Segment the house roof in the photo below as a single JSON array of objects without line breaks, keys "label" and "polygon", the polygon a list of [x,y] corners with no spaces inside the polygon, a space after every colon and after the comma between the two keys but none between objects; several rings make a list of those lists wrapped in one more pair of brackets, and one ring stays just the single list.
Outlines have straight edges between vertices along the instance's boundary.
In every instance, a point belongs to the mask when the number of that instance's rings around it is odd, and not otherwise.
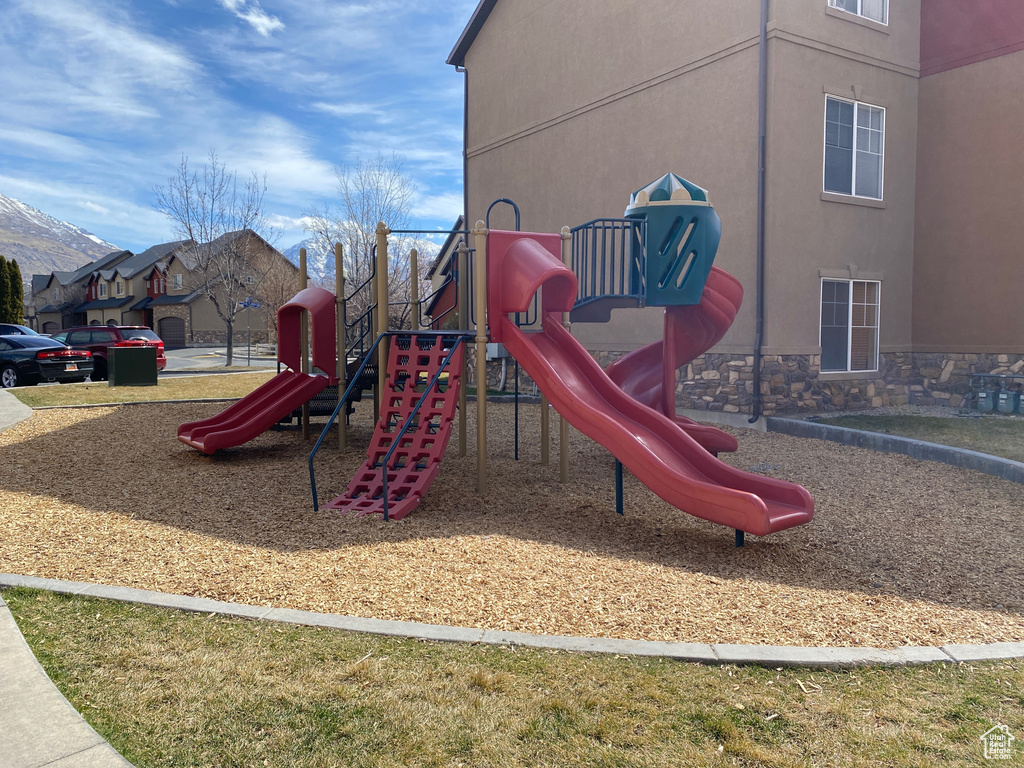
[{"label": "house roof", "polygon": [[465,227],[465,218],[460,213],[449,234],[427,272],[426,277],[431,277],[450,260],[450,254],[448,252],[454,244],[456,239]]},{"label": "house roof", "polygon": [[196,291],[189,294],[185,294],[175,295],[165,294],[155,297],[150,304],[150,306],[158,306],[167,305],[186,304],[191,302],[201,294],[201,291]]},{"label": "house roof", "polygon": [[134,255],[117,265],[117,271],[126,279],[130,278],[164,260],[177,249],[189,241],[174,241],[153,246],[139,254]]},{"label": "house roof", "polygon": [[31,289],[33,294],[37,293],[46,289],[49,284],[52,277],[52,273],[50,274],[33,274],[31,277]]},{"label": "house roof", "polygon": [[465,56],[498,0],[480,0],[478,5],[445,63],[458,67],[465,66]]},{"label": "house roof", "polygon": [[145,309],[152,303],[153,297],[147,296],[129,308],[132,311]]},{"label": "house roof", "polygon": [[118,308],[134,300],[134,296],[126,296],[128,297],[102,299],[83,303],[76,307],[73,312],[83,312],[90,310]]}]

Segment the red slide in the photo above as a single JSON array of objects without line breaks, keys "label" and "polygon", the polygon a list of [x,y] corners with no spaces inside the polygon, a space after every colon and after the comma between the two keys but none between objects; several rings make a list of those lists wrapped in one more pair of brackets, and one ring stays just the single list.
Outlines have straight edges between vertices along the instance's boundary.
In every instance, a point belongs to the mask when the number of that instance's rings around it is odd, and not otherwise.
[{"label": "red slide", "polygon": [[[576,276],[559,261],[560,236],[491,231],[488,240],[488,313],[493,341],[500,341],[524,367],[561,415],[580,431],[609,449],[631,472],[668,503],[692,515],[755,535],[764,535],[809,522],[813,516],[813,499],[806,489],[796,484],[745,472],[718,461],[671,419],[625,394],[561,324],[561,312],[570,310],[576,297]],[[535,293],[542,286],[542,332],[525,334],[507,317],[510,312],[525,312]]]},{"label": "red slide", "polygon": [[736,439],[724,431],[677,414],[675,403],[675,375],[678,368],[690,362],[718,343],[732,324],[742,302],[743,290],[738,280],[723,270],[713,266],[706,283],[699,305],[667,307],[664,319],[664,340],[645,346],[616,360],[606,368],[607,374],[626,394],[671,418],[713,455],[723,451],[735,451],[738,446]]},{"label": "red slide", "polygon": [[178,440],[197,449],[205,454],[212,454],[218,449],[240,445],[258,436],[323,390],[329,383],[327,376],[316,376],[285,370],[216,416],[199,421],[182,424],[178,429]]}]

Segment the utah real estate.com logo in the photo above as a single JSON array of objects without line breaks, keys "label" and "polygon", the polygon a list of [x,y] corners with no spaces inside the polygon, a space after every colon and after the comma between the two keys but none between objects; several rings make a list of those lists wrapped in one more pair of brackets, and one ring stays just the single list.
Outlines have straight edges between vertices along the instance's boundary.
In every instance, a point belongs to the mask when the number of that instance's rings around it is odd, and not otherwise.
[{"label": "utah real estate.com logo", "polygon": [[984,745],[984,758],[991,760],[1011,760],[1012,744],[1015,739],[1006,725],[996,725],[980,737]]}]

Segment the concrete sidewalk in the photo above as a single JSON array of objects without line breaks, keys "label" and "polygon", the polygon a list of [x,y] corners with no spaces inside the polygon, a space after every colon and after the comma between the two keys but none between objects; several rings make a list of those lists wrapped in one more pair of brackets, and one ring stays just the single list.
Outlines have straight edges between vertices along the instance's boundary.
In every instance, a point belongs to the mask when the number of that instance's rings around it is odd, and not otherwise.
[{"label": "concrete sidewalk", "polygon": [[131,764],[113,749],[77,712],[52,683],[30,650],[4,601],[0,599],[0,688],[0,763],[7,768],[131,768]]}]

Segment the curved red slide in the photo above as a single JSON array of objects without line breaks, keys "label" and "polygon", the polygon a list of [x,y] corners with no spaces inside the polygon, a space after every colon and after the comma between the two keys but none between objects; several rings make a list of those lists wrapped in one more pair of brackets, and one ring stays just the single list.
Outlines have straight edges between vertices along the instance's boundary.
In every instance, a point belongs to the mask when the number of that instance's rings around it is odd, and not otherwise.
[{"label": "curved red slide", "polygon": [[[488,312],[493,340],[500,341],[523,366],[559,412],[580,431],[608,448],[631,472],[668,503],[692,515],[755,535],[764,535],[809,522],[813,516],[813,499],[806,489],[796,484],[745,472],[718,461],[670,418],[626,395],[561,324],[561,313],[572,307],[576,294],[576,276],[556,258],[560,250],[560,236],[491,231],[488,242]],[[542,331],[527,334],[508,318],[508,313],[525,311],[533,296],[542,285]]]},{"label": "curved red slide", "polygon": [[704,353],[718,343],[732,324],[742,302],[743,290],[738,280],[723,270],[713,267],[706,282],[700,303],[696,305],[666,307],[664,321],[664,338],[625,355],[612,363],[605,369],[610,378],[631,397],[671,418],[709,452],[735,451],[738,446],[736,439],[724,431],[677,414],[675,402],[675,371]]},{"label": "curved red slide", "polygon": [[285,370],[219,414],[208,419],[182,424],[177,431],[178,440],[197,449],[208,456],[218,449],[240,445],[258,436],[323,390],[329,383],[328,377],[311,375]]}]

